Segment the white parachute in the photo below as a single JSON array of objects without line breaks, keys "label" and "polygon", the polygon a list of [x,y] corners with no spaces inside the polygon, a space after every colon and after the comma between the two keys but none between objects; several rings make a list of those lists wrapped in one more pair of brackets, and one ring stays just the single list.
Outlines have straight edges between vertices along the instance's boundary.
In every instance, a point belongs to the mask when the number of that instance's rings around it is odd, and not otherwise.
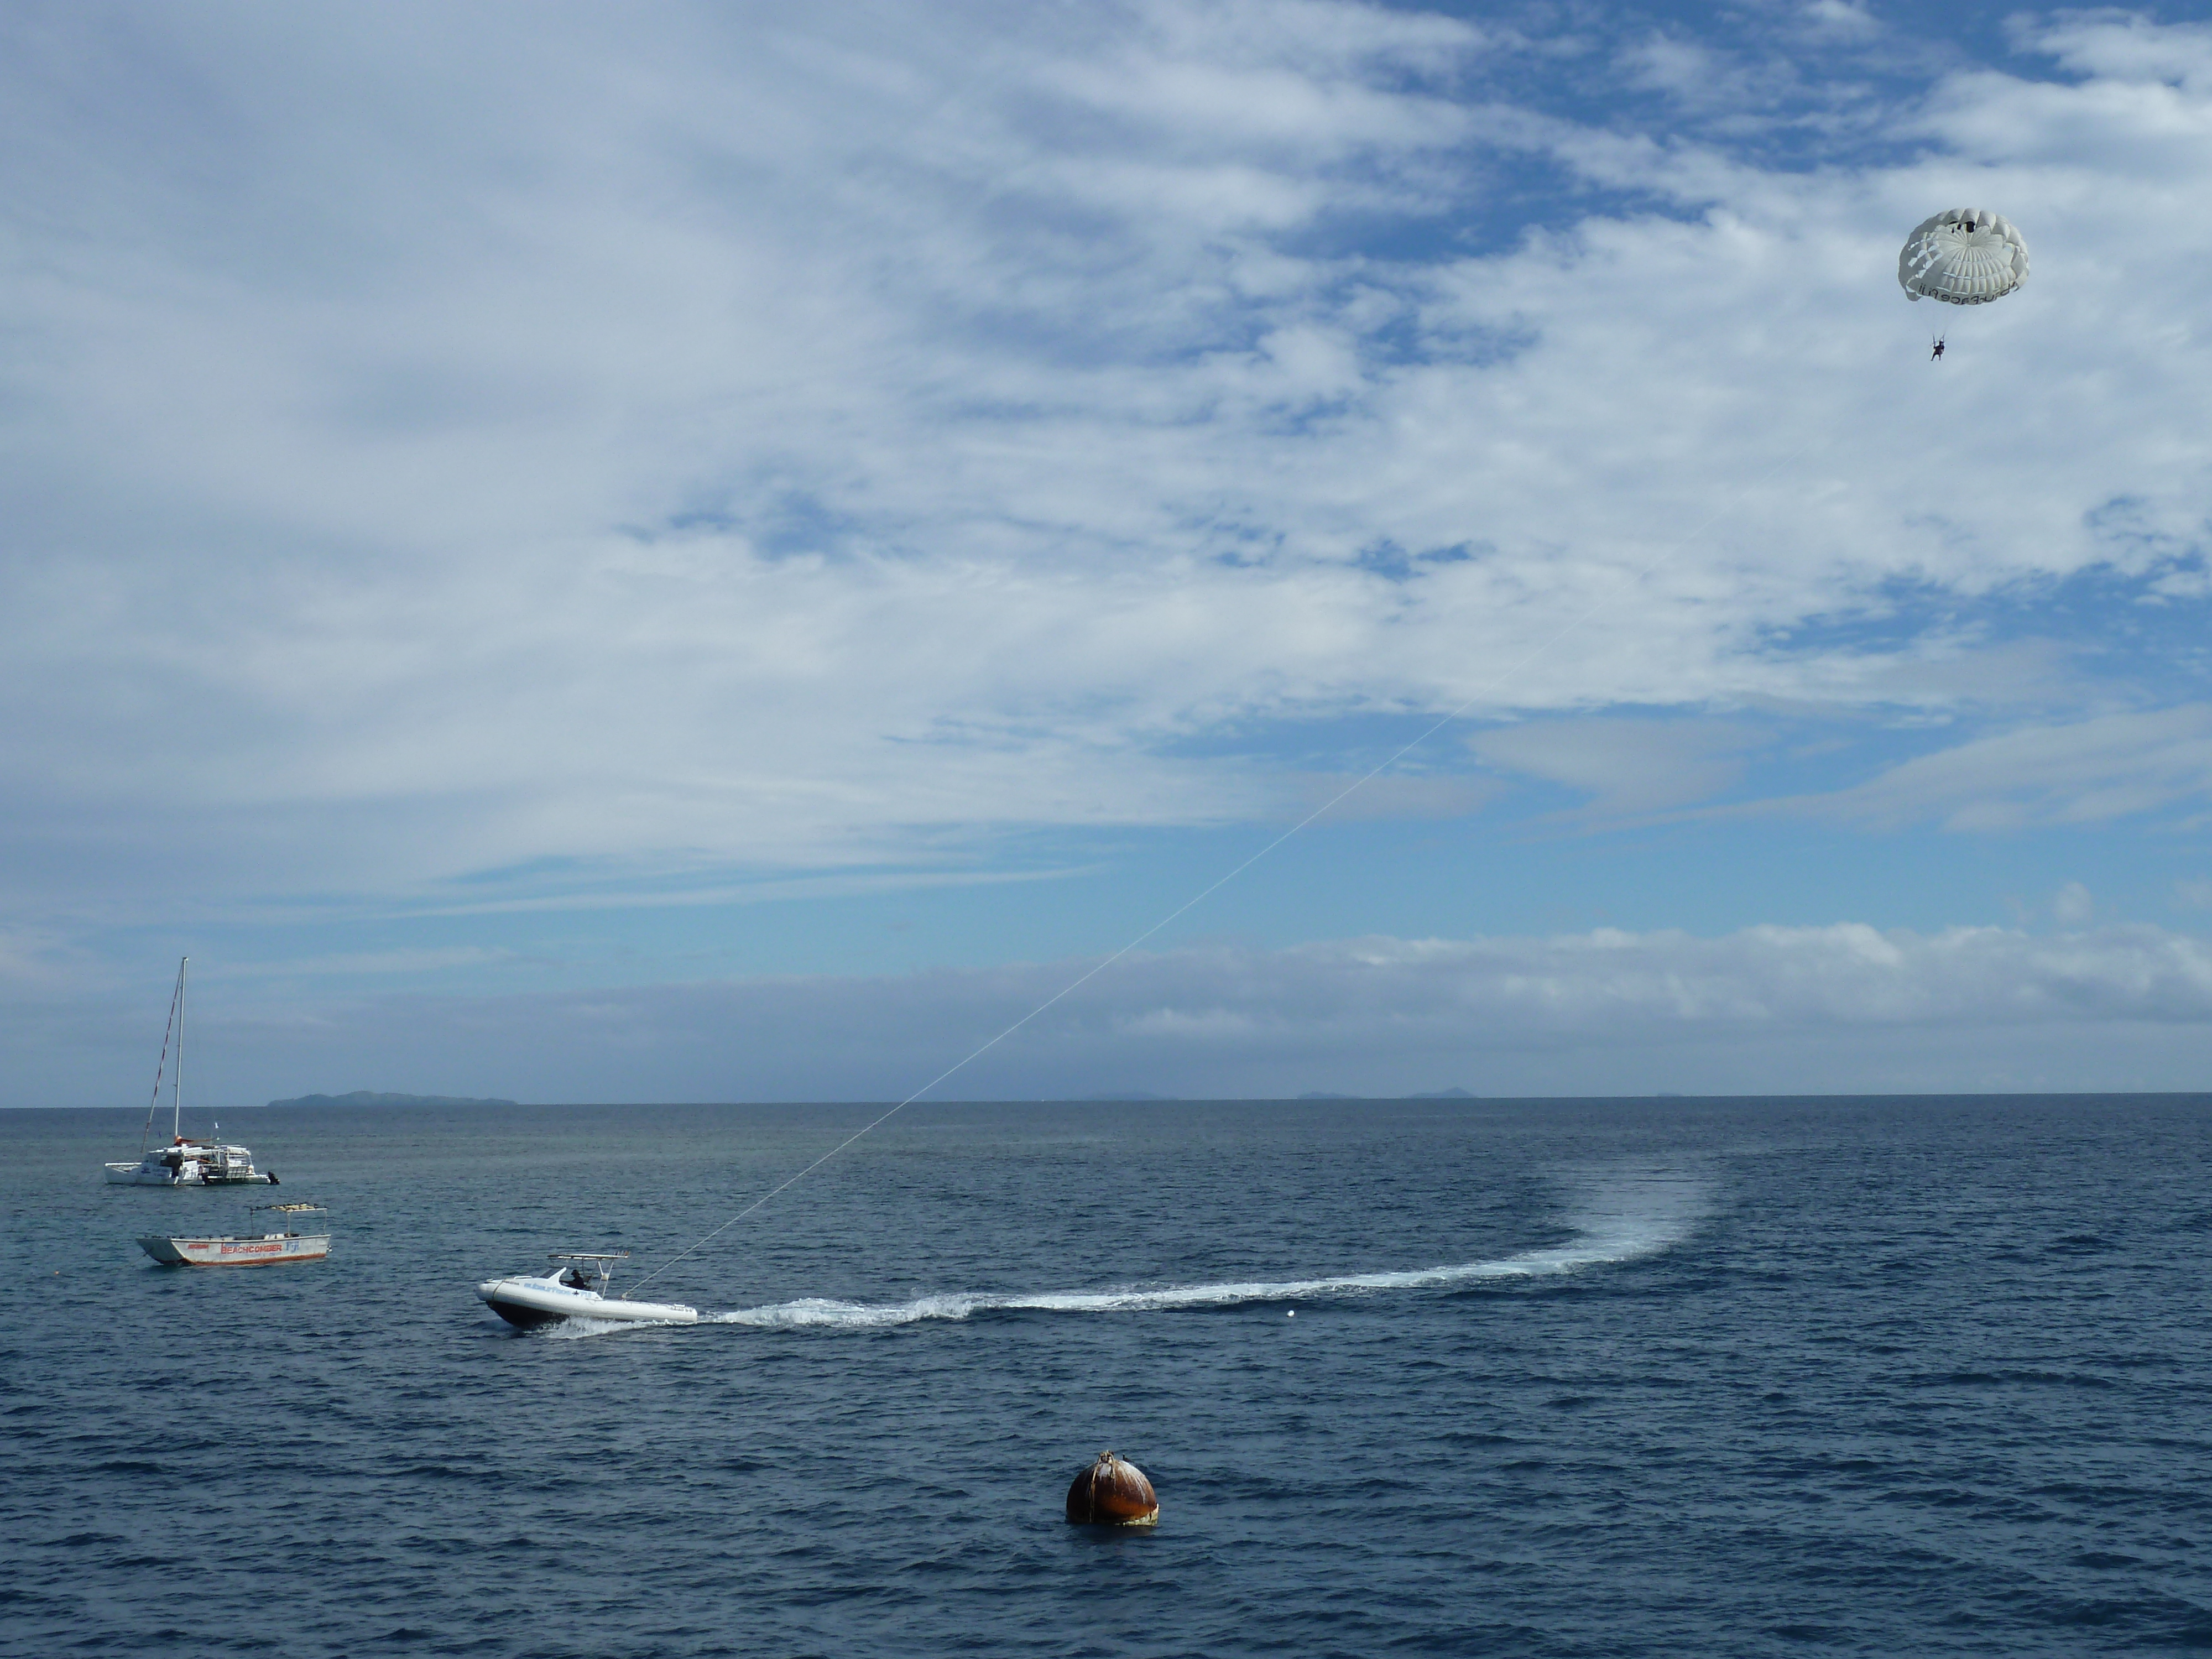
[{"label": "white parachute", "polygon": [[2027,279],[2029,251],[2018,230],[2000,215],[1982,209],[1953,209],[1936,214],[1918,225],[1906,240],[1899,258],[1898,279],[1911,301],[1928,297],[1958,306],[1989,303],[2014,291]]}]

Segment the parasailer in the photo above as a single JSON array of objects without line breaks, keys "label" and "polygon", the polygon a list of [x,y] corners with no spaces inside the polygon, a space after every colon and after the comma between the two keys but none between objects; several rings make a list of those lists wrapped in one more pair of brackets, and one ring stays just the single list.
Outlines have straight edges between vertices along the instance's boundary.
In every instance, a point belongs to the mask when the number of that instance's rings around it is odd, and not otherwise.
[{"label": "parasailer", "polygon": [[[1954,305],[1984,305],[2010,294],[2026,282],[2029,266],[2028,248],[2018,230],[2002,216],[1984,209],[1952,209],[1925,219],[1908,237],[1899,256],[1898,278],[1910,301],[1928,297]],[[1940,332],[1931,343],[1931,362],[1942,360],[1945,339]]]}]

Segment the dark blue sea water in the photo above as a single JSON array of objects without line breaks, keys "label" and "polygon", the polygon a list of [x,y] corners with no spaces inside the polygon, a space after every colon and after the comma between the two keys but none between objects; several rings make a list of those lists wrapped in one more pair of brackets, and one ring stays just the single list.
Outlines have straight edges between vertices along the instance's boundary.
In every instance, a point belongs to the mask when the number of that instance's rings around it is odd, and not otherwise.
[{"label": "dark blue sea water", "polygon": [[[132,1238],[229,1222],[237,1194],[104,1188],[99,1164],[136,1146],[131,1114],[0,1113],[12,1310],[0,1329],[0,1652],[22,1654],[635,1656],[975,1654],[2027,1655],[2212,1645],[2211,1097],[2073,1098],[915,1106],[652,1287],[729,1318],[690,1328],[518,1335],[483,1310],[470,1286],[562,1248],[630,1247],[649,1261],[703,1232],[869,1116],[865,1109],[696,1107],[226,1113],[224,1131],[335,1214],[329,1263],[246,1272],[156,1269]],[[1163,1510],[1149,1534],[1070,1528],[1060,1515],[1068,1480],[1106,1446],[1150,1473]]]}]

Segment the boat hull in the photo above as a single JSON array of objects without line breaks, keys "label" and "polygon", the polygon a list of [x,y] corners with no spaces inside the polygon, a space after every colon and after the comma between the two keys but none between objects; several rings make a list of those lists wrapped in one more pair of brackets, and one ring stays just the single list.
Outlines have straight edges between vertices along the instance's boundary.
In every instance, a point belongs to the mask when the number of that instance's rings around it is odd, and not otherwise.
[{"label": "boat hull", "polygon": [[325,1260],[329,1254],[330,1235],[270,1235],[257,1237],[172,1237],[158,1236],[141,1237],[137,1243],[156,1261],[165,1266],[238,1267],[275,1265]]},{"label": "boat hull", "polygon": [[520,1328],[532,1328],[572,1318],[636,1323],[696,1322],[696,1310],[683,1304],[658,1304],[605,1297],[593,1291],[567,1287],[543,1278],[511,1278],[484,1282],[477,1286],[477,1293],[501,1318]]},{"label": "boat hull", "polygon": [[518,1304],[508,1302],[496,1297],[485,1297],[484,1300],[493,1311],[508,1324],[522,1329],[532,1329],[564,1322],[567,1315],[550,1312]]}]

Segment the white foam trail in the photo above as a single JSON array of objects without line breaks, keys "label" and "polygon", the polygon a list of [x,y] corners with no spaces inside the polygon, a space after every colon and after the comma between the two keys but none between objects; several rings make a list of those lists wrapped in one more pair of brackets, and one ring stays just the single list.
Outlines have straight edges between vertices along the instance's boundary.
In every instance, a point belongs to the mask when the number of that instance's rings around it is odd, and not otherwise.
[{"label": "white foam trail", "polygon": [[586,1317],[568,1316],[552,1324],[538,1328],[531,1334],[546,1340],[574,1340],[629,1330],[680,1327],[685,1321],[633,1321],[595,1320]]},{"label": "white foam trail", "polygon": [[1710,1178],[1679,1170],[1645,1170],[1633,1173],[1614,1171],[1580,1184],[1565,1218],[1576,1236],[1561,1244],[1500,1258],[1434,1267],[1279,1281],[1237,1281],[1161,1287],[981,1295],[943,1294],[894,1304],[865,1304],[820,1297],[702,1316],[702,1322],[738,1324],[770,1328],[873,1328],[933,1319],[964,1320],[977,1312],[1000,1310],[1097,1312],[1209,1307],[1561,1274],[1647,1257],[1681,1243],[1711,1209],[1714,1187]]}]

